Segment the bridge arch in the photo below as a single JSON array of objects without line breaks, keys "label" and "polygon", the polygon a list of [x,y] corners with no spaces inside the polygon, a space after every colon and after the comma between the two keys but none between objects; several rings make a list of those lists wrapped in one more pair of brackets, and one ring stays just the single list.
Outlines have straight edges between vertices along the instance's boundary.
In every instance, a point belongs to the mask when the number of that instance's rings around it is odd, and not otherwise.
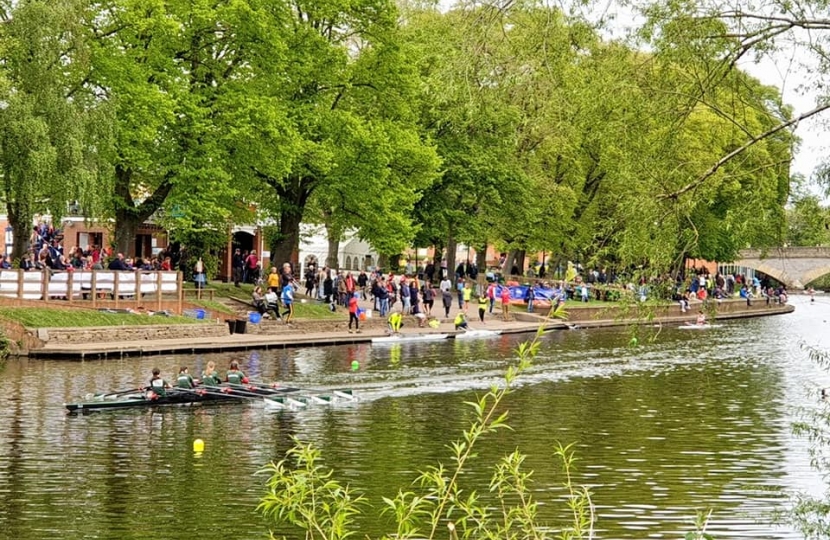
[{"label": "bridge arch", "polygon": [[781,247],[762,252],[758,250],[742,250],[739,259],[734,264],[754,269],[768,275],[790,288],[803,288],[811,282],[826,274],[830,274],[830,248],[818,247]]}]

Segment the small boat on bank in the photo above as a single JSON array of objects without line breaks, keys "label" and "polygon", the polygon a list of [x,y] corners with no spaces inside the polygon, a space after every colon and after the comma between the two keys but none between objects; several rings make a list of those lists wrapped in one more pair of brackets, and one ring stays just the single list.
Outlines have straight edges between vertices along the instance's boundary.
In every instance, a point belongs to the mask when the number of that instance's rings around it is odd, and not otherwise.
[{"label": "small boat on bank", "polygon": [[500,330],[474,329],[476,330],[469,330],[457,333],[454,336],[455,339],[477,339],[495,337],[501,335],[502,331]]},{"label": "small boat on bank", "polygon": [[408,342],[437,341],[447,339],[450,335],[446,333],[435,333],[433,334],[398,334],[382,337],[372,338],[371,342],[378,345],[387,344],[391,344]]}]

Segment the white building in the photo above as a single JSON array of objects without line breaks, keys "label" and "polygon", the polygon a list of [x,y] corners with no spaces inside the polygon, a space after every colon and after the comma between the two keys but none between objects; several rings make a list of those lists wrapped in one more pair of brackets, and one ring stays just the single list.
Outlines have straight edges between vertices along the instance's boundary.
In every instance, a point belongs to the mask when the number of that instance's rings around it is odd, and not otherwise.
[{"label": "white building", "polygon": [[[350,231],[345,234],[345,238],[340,242],[337,254],[338,269],[347,270],[357,272],[363,270],[371,270],[377,265],[378,255],[374,250],[371,245],[356,236],[356,231]],[[325,228],[320,226],[301,224],[301,238],[299,248],[299,259],[300,267],[298,276],[303,276],[307,267],[312,264],[319,268],[325,265],[328,255],[328,240]]]}]

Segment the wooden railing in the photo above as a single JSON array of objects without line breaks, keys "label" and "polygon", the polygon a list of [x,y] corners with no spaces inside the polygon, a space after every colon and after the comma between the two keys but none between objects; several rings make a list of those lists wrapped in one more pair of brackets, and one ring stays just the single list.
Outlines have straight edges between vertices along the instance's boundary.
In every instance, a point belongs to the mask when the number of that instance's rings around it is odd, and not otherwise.
[{"label": "wooden railing", "polygon": [[183,279],[181,271],[114,271],[108,270],[50,271],[23,271],[18,269],[0,270],[0,298],[20,300],[89,300],[94,308],[105,300],[111,299],[116,305],[132,303],[153,306],[154,300],[158,310],[162,310],[162,302],[176,301],[176,312],[181,313],[183,296]]}]

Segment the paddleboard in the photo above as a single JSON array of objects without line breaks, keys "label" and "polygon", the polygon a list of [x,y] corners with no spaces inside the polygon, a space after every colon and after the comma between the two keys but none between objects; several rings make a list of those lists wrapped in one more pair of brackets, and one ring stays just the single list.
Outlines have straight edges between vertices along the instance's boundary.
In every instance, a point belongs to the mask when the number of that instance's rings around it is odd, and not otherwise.
[{"label": "paddleboard", "polygon": [[717,324],[687,324],[679,326],[680,329],[693,330],[704,330],[721,327],[723,325]]},{"label": "paddleboard", "polygon": [[464,332],[460,332],[454,335],[455,339],[470,339],[485,338],[494,337],[500,335],[502,331],[496,330],[490,330],[478,329],[476,330],[469,330]]},{"label": "paddleboard", "polygon": [[389,336],[374,338],[371,339],[372,344],[391,344],[409,342],[430,341],[434,341],[446,339],[450,336],[446,333],[437,333],[435,334],[400,334]]}]

